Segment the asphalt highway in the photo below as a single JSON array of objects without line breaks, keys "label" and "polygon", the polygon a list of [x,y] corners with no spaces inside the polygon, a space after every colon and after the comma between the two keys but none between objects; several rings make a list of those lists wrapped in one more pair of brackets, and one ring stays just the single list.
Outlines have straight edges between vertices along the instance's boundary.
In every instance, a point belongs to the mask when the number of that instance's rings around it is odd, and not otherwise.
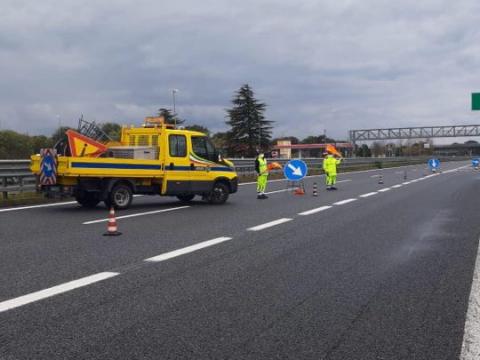
[{"label": "asphalt highway", "polygon": [[[325,191],[323,176],[305,178],[306,195],[293,195],[284,181],[269,182],[269,200],[256,200],[255,184],[243,184],[225,205],[215,206],[196,201],[186,204],[171,198],[145,196],[135,197],[132,209],[116,213],[121,237],[105,237],[108,212],[103,206],[88,210],[71,203],[18,208],[0,209],[0,360],[51,359],[458,359],[461,355],[480,232],[478,224],[480,175],[465,162],[442,163],[442,173],[432,174],[422,166],[416,166],[339,174],[338,191]],[[312,196],[314,182],[318,185],[319,196]],[[380,174],[385,184],[378,184]]]}]

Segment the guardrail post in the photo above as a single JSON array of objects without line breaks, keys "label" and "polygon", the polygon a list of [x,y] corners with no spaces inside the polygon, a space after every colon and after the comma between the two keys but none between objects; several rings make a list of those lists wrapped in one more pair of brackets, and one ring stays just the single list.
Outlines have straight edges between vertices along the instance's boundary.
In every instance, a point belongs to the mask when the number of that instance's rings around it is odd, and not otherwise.
[{"label": "guardrail post", "polygon": [[5,191],[3,191],[3,199],[6,200],[8,199],[8,191],[6,191],[7,185],[7,178],[8,177],[4,176],[2,182],[3,182],[3,186],[5,189]]}]

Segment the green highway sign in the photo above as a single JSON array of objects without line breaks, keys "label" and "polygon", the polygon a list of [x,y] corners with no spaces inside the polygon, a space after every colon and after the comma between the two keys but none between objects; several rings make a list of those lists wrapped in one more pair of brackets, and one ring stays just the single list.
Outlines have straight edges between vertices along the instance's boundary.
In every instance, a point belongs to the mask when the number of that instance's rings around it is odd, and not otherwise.
[{"label": "green highway sign", "polygon": [[472,110],[480,110],[480,93],[472,93]]}]

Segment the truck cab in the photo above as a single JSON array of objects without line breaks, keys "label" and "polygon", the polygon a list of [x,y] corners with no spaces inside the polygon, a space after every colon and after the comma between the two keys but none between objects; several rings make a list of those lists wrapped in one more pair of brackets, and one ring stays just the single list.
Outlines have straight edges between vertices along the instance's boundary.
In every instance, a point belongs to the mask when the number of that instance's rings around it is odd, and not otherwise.
[{"label": "truck cab", "polygon": [[[180,129],[164,124],[161,118],[146,118],[143,127],[122,127],[120,142],[109,142],[103,145],[101,153],[95,152],[75,151],[76,143],[69,136],[69,149],[57,155],[55,161],[56,166],[55,181],[41,182],[45,177],[42,155],[32,155],[31,160],[31,169],[39,178],[41,191],[51,195],[55,194],[72,195],[82,206],[93,207],[102,201],[109,207],[113,206],[118,209],[127,209],[133,200],[133,194],[176,196],[180,201],[189,202],[197,195],[212,204],[222,204],[228,199],[229,195],[237,191],[238,179],[233,163],[223,158],[206,135],[199,132]],[[90,143],[82,148],[95,148]]]}]

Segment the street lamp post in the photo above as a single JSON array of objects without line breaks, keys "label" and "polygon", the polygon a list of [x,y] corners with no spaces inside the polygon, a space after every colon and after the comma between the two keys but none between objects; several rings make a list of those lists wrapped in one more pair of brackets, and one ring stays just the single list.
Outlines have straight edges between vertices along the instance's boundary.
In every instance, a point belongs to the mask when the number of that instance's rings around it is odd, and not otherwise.
[{"label": "street lamp post", "polygon": [[178,89],[174,89],[172,90],[173,104],[173,109],[174,123],[175,129],[176,127],[176,108],[175,95],[178,91]]}]

